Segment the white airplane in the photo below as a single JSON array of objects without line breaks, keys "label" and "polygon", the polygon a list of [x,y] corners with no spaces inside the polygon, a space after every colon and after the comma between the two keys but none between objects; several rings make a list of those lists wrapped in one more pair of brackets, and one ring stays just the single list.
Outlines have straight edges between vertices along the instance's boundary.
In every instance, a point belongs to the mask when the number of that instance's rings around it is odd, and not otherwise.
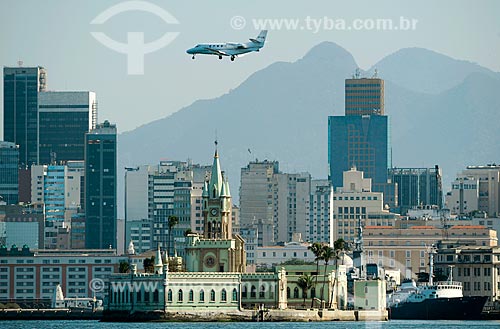
[{"label": "white airplane", "polygon": [[199,44],[194,47],[187,50],[186,52],[192,55],[192,59],[195,59],[195,55],[199,54],[214,55],[218,55],[220,60],[224,56],[230,56],[232,62],[239,55],[255,51],[259,51],[264,45],[267,34],[267,30],[262,30],[259,34],[255,39],[249,38],[250,42],[244,43],[221,43],[203,44]]}]

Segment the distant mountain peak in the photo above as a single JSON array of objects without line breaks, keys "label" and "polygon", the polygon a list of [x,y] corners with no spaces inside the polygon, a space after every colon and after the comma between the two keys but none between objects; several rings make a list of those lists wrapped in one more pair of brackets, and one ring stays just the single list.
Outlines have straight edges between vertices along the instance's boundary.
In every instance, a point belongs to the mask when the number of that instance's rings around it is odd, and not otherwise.
[{"label": "distant mountain peak", "polygon": [[309,50],[304,56],[301,60],[310,61],[332,61],[338,60],[341,62],[347,62],[356,63],[354,57],[346,49],[335,43],[330,41],[326,41],[318,44]]},{"label": "distant mountain peak", "polygon": [[369,71],[371,72],[376,68],[382,78],[389,80],[407,89],[419,92],[431,94],[437,94],[446,91],[463,82],[466,77],[473,73],[483,73],[492,76],[500,75],[475,63],[468,61],[455,59],[448,56],[429,49],[414,47],[401,49],[387,56],[372,67]]}]

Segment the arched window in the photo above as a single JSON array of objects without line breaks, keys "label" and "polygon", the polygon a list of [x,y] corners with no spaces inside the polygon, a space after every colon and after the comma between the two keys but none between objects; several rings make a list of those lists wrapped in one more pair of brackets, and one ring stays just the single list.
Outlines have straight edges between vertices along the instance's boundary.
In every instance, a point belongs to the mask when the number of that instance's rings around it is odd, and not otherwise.
[{"label": "arched window", "polygon": [[290,287],[287,287],[287,298],[290,299],[291,297],[291,292]]},{"label": "arched window", "polygon": [[204,302],[205,298],[204,297],[204,290],[201,290],[199,296],[199,298],[200,302]]},{"label": "arched window", "polygon": [[298,287],[295,287],[294,290],[293,298],[298,299],[299,297],[299,291]]},{"label": "arched window", "polygon": [[236,288],[234,288],[232,292],[232,300],[233,302],[238,300],[238,294]]},{"label": "arched window", "polygon": [[210,300],[211,302],[215,302],[215,292],[212,288],[210,295]]},{"label": "arched window", "polygon": [[243,285],[242,296],[243,298],[247,298],[247,285],[245,285],[247,284]]},{"label": "arched window", "polygon": [[222,289],[221,294],[221,300],[222,302],[226,302],[227,300],[227,294],[225,289]]},{"label": "arched window", "polygon": [[153,293],[153,301],[154,303],[158,303],[159,301],[159,292],[157,288]]},{"label": "arched window", "polygon": [[193,290],[190,290],[189,293],[189,302],[193,302],[194,300],[194,294]]},{"label": "arched window", "polygon": [[264,285],[261,285],[259,293],[259,298],[264,298],[265,296],[265,289]]},{"label": "arched window", "polygon": [[178,302],[182,302],[183,300],[183,293],[182,289],[179,289],[178,294]]},{"label": "arched window", "polygon": [[256,298],[256,288],[253,284],[251,287],[251,292],[250,297],[252,298]]},{"label": "arched window", "polygon": [[172,291],[170,288],[168,291],[167,298],[168,302],[172,302],[173,297],[172,295]]}]

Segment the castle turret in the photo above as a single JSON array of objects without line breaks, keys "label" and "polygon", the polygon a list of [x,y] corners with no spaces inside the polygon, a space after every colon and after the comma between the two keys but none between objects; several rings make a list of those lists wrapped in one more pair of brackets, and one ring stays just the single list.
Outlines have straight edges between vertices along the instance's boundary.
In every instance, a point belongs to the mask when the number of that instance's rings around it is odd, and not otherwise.
[{"label": "castle turret", "polygon": [[161,253],[159,245],[155,256],[154,270],[156,274],[163,274],[163,265]]}]

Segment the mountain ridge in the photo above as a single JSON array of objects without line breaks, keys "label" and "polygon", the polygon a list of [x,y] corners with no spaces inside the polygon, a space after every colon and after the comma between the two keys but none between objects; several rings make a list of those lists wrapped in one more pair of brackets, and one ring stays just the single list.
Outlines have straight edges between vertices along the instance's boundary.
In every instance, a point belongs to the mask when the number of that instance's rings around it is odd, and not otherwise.
[{"label": "mountain ridge", "polygon": [[[329,115],[344,115],[344,79],[350,77],[357,67],[355,59],[347,50],[332,42],[322,42],[309,50],[303,57],[294,62],[275,62],[251,75],[237,87],[218,97],[211,99],[198,100],[168,116],[119,135],[120,158],[119,167],[156,163],[162,158],[182,160],[189,158],[196,162],[210,163],[212,155],[216,129],[220,140],[221,162],[232,184],[233,198],[238,199],[235,187],[239,185],[240,168],[256,158],[280,161],[281,169],[289,172],[308,171],[316,178],[327,178],[327,123]],[[500,108],[500,96],[484,94],[484,90],[494,88],[500,83],[500,74],[466,61],[460,61],[434,52],[422,54],[422,50],[414,51],[414,57],[422,56],[431,61],[427,65],[432,69],[422,70],[418,78],[412,75],[416,68],[410,66],[419,60],[408,59],[414,48],[408,48],[391,65],[391,54],[379,61],[384,69],[379,69],[379,76],[386,81],[386,113],[391,117],[392,125],[393,165],[432,166],[438,163],[445,171],[445,176],[449,180],[463,164],[464,157],[454,154],[444,159],[441,150],[445,145],[435,142],[449,137],[441,131],[434,117],[439,119],[439,125],[464,127],[451,108],[458,108],[467,114],[474,112],[488,113],[490,125],[497,116],[491,108]],[[497,149],[488,140],[499,136],[491,127],[474,138],[474,146],[481,142],[497,154]],[[432,68],[439,65],[447,67],[459,66],[456,72],[447,77],[434,72]],[[436,88],[427,93],[417,82],[424,78],[424,72],[431,81],[425,88]],[[487,157],[487,149],[475,161],[480,164]],[[434,144],[439,151],[425,149]],[[361,75],[369,75],[376,65]],[[422,135],[427,126],[433,129]],[[407,63],[400,63],[401,58],[406,58]],[[466,115],[466,120],[471,121],[472,117]],[[468,146],[462,149],[470,150],[474,148]],[[408,75],[411,79],[400,78]],[[461,152],[454,149],[449,152]]]}]

